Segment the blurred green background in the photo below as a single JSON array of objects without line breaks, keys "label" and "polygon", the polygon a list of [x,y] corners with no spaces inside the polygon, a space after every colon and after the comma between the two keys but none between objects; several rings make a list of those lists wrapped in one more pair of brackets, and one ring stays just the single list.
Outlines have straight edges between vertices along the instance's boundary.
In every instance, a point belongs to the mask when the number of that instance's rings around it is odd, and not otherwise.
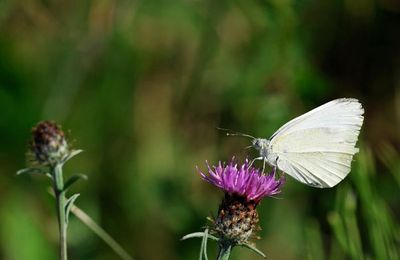
[{"label": "blurred green background", "polygon": [[[337,187],[323,190],[307,187],[289,178],[280,199],[266,199],[259,207],[262,240],[256,244],[271,259],[400,259],[400,2],[396,0],[255,0],[99,1],[37,1],[0,0],[0,259],[57,259],[57,228],[54,201],[47,193],[48,180],[39,176],[15,176],[15,172],[26,165],[25,155],[32,127],[40,120],[49,119],[62,124],[74,146],[86,150],[66,165],[66,175],[85,173],[90,180],[77,184],[72,191],[82,193],[76,204],[85,210],[137,259],[197,259],[201,240],[178,241],[184,234],[201,230],[208,216],[216,213],[223,194],[200,179],[194,166],[205,167],[205,161],[228,160],[234,155],[243,160],[248,154],[243,148],[250,144],[247,139],[228,137],[214,127],[224,127],[267,138],[284,122],[332,99],[343,97],[355,97],[361,101],[366,111],[359,143],[361,150],[355,157],[351,174]],[[111,249],[73,216],[69,231],[69,253],[71,259],[118,259]],[[239,248],[233,251],[232,259],[261,259],[247,250]],[[214,259],[215,245],[210,241],[210,258]]]}]

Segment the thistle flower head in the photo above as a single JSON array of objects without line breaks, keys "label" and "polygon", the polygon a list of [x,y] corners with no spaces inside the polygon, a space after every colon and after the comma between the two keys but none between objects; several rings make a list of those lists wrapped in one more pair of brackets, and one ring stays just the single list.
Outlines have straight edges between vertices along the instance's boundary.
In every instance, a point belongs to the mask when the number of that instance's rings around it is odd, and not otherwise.
[{"label": "thistle flower head", "polygon": [[207,162],[208,170],[208,175],[200,171],[199,172],[203,179],[221,189],[226,193],[245,198],[246,201],[253,201],[257,203],[261,201],[264,197],[271,196],[280,193],[280,189],[284,182],[284,178],[276,179],[274,174],[265,175],[258,169],[249,165],[249,161],[247,160],[239,167],[234,158],[226,165],[220,162],[217,166],[210,167]]},{"label": "thistle flower head", "polygon": [[249,165],[248,160],[240,166],[233,159],[226,165],[220,162],[217,166],[210,167],[207,163],[208,169],[208,174],[199,171],[203,179],[221,189],[225,192],[225,196],[219,207],[217,218],[214,221],[214,225],[211,230],[218,234],[221,238],[231,244],[248,244],[250,239],[255,237],[256,232],[260,229],[258,225],[259,219],[256,208],[259,202],[265,197],[274,195],[280,193],[280,189],[284,182],[284,178],[276,179],[274,174],[265,175],[258,169]]},{"label": "thistle flower head", "polygon": [[30,145],[31,152],[33,153],[35,159],[39,164],[46,165],[53,165],[58,162],[61,162],[63,158],[69,154],[69,149],[67,141],[66,141],[64,132],[61,129],[55,122],[48,121],[44,121],[39,123],[33,128],[32,133],[32,139]]}]

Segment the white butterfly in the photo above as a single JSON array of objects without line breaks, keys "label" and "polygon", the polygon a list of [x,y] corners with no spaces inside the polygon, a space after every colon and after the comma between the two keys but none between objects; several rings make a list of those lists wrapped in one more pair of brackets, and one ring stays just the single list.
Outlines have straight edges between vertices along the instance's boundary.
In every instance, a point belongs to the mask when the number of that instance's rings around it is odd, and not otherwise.
[{"label": "white butterfly", "polygon": [[260,159],[288,174],[297,180],[305,184],[315,187],[322,188],[333,187],[345,178],[351,170],[352,156],[358,152],[358,148],[354,148],[363,122],[363,116],[364,110],[357,99],[343,98],[331,101],[312,110],[290,121],[277,130],[269,139],[257,138],[245,135],[253,139],[252,146],[259,151],[260,157],[255,159]]}]

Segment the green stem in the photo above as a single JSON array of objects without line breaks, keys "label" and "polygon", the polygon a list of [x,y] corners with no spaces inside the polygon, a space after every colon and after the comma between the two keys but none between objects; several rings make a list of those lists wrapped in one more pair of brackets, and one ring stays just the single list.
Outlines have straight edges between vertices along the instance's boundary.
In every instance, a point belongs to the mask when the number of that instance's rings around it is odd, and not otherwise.
[{"label": "green stem", "polygon": [[[133,260],[133,258],[123,249],[121,245],[116,242],[105,230],[101,227],[88,215],[81,209],[77,206],[76,205],[72,205],[71,209],[70,209],[73,214],[83,223],[97,235],[107,244],[113,249],[115,253],[121,257],[121,259],[126,260]],[[213,235],[209,235],[207,236],[211,239],[217,240],[218,239],[212,236]],[[50,190],[49,193],[54,197],[55,197],[54,193]]]},{"label": "green stem", "polygon": [[64,186],[62,170],[62,164],[58,164],[51,169],[54,180],[54,191],[56,198],[59,228],[60,251],[60,260],[67,260],[67,224],[65,210],[66,199],[64,190]]},{"label": "green stem", "polygon": [[105,242],[113,249],[115,253],[119,255],[122,259],[127,260],[131,260],[133,259],[115,240],[102,228],[81,209],[74,205],[73,205],[71,209],[71,212],[79,219],[85,224]]},{"label": "green stem", "polygon": [[219,247],[219,251],[218,255],[217,260],[227,260],[229,259],[232,248],[232,245],[229,243],[220,243]]}]

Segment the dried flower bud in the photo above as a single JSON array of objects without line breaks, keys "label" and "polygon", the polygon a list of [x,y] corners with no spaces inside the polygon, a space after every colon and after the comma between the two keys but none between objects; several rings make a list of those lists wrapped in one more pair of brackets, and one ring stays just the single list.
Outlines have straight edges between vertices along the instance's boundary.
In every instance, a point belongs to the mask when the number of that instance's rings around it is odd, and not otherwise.
[{"label": "dried flower bud", "polygon": [[31,150],[34,156],[36,161],[40,164],[45,165],[53,165],[62,161],[69,153],[69,149],[68,144],[65,138],[64,132],[57,126],[55,122],[44,121],[37,124],[32,131]]},{"label": "dried flower bud", "polygon": [[235,244],[245,244],[249,243],[249,240],[256,237],[256,232],[261,229],[258,225],[259,219],[258,214],[256,208],[257,204],[253,201],[247,201],[244,197],[236,196],[232,196],[227,193],[219,208],[218,218],[215,221],[213,229],[223,239],[231,241]]}]

